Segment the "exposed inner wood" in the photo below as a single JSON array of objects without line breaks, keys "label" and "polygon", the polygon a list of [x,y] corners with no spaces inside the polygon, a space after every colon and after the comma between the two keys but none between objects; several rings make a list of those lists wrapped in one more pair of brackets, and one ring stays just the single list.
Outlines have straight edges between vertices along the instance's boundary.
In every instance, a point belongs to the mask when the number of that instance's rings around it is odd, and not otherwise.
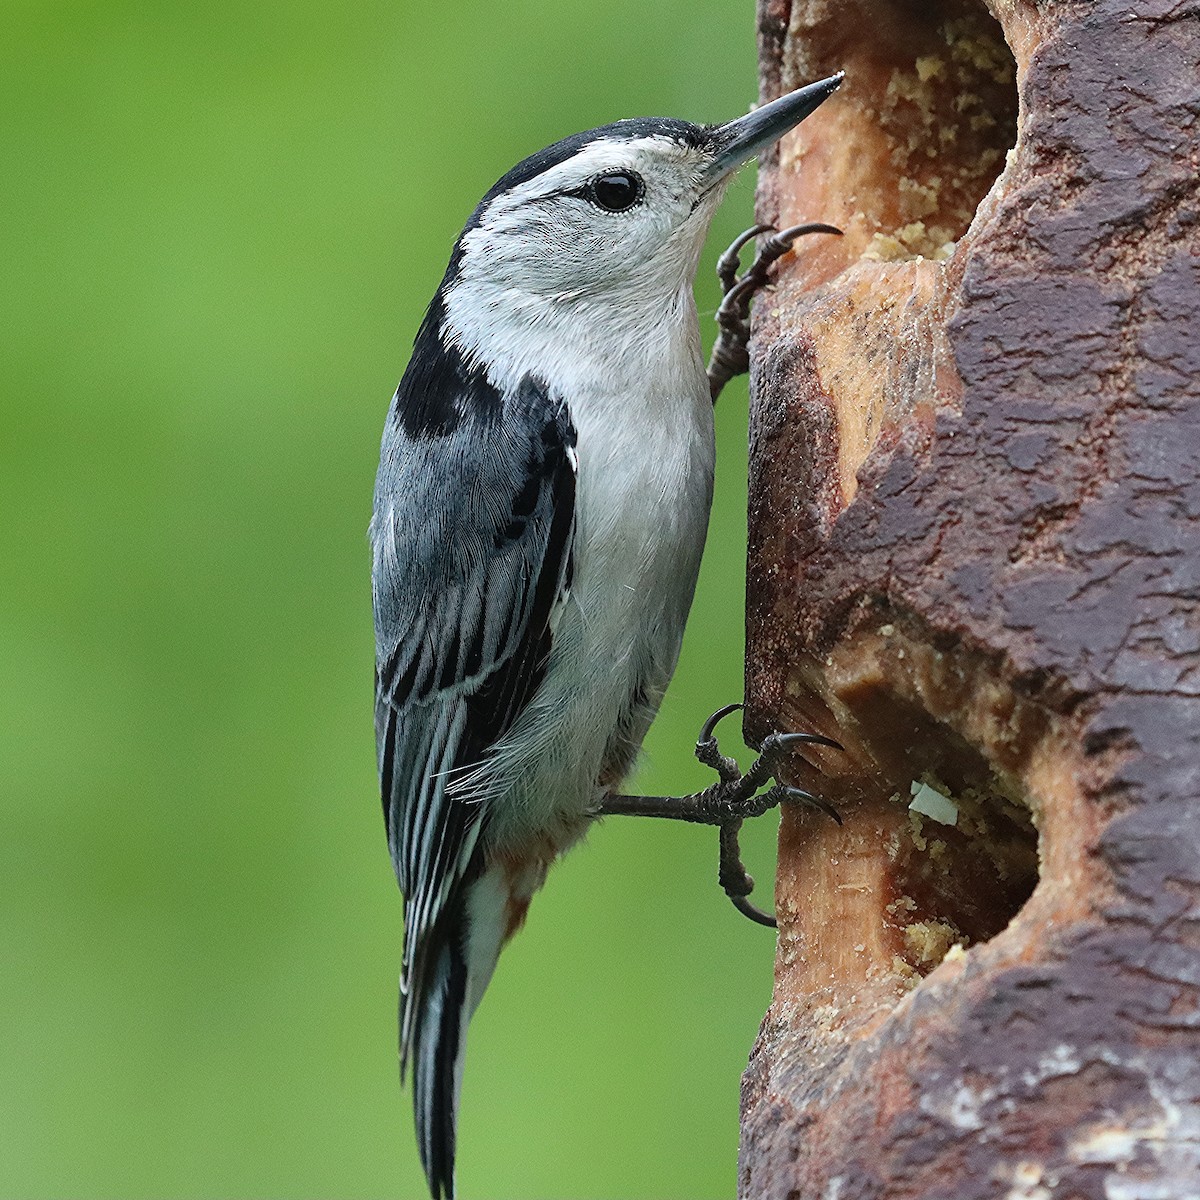
[{"label": "exposed inner wood", "polygon": [[[847,752],[822,754],[823,777],[803,773],[802,782],[838,805],[844,824],[839,827],[809,810],[788,810],[782,823],[778,885],[781,937],[776,974],[776,1000],[798,1006],[822,1032],[867,1030],[942,961],[1005,930],[1033,892],[1039,876],[1037,821],[1041,815],[1040,799],[1025,783],[1042,746],[1055,736],[1037,707],[1015,703],[1009,689],[988,685],[978,669],[885,623],[844,641],[824,663],[799,663],[788,690],[797,727],[836,728]],[[814,695],[823,696],[825,711],[814,711]]]},{"label": "exposed inner wood", "polygon": [[824,5],[805,5],[804,28],[795,30],[799,51],[795,75],[835,68],[847,71],[847,85],[780,145],[776,184],[796,212],[815,213],[844,229],[843,241],[828,243],[806,258],[800,274],[809,285],[861,258],[879,262],[950,258],[955,242],[966,232],[1016,141],[1017,119],[1016,64],[999,23],[975,0],[838,0],[835,13],[823,13]]},{"label": "exposed inner wood", "polygon": [[839,284],[809,305],[805,323],[815,376],[836,405],[838,480],[827,496],[834,509],[850,504],[857,489],[857,471],[889,422],[929,422],[933,397],[953,392],[957,385],[945,332],[946,311],[961,277],[953,254],[1003,167],[1017,137],[1017,66],[1000,26],[976,0],[850,0],[827,13],[823,4],[808,4],[796,33],[799,63],[782,85],[798,84],[809,74],[845,69],[848,83],[782,144],[771,184],[781,226],[819,217],[844,229],[843,238],[813,239],[788,272],[771,307],[776,315],[836,276]]}]

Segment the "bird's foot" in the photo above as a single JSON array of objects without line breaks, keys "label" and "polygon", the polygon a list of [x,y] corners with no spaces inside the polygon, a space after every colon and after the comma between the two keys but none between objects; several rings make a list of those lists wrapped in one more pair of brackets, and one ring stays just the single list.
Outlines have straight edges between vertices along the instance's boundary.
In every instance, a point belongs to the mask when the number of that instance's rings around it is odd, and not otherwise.
[{"label": "bird's foot", "polygon": [[758,758],[743,774],[735,760],[721,754],[715,734],[716,725],[725,717],[743,707],[735,703],[718,710],[705,722],[694,750],[700,762],[716,771],[720,780],[701,792],[679,797],[607,795],[597,815],[631,815],[650,816],[714,825],[720,830],[719,883],[740,912],[763,925],[775,927],[775,919],[755,906],[747,899],[755,884],[741,860],[738,835],[743,821],[763,814],[783,802],[799,803],[814,807],[841,823],[837,810],[826,801],[801,789],[779,783],[763,792],[764,785],[773,780],[783,757],[803,745],[818,745],[842,749],[838,742],[815,733],[771,734],[764,741]]},{"label": "bird's foot", "polygon": [[[719,332],[711,354],[707,370],[712,400],[714,404],[726,382],[749,370],[750,307],[754,294],[769,282],[769,267],[791,250],[797,238],[814,233],[842,234],[838,228],[824,223],[805,223],[778,232],[772,225],[757,225],[741,234],[719,258],[716,270],[722,288],[723,300],[716,313]],[[771,234],[762,243],[750,267],[739,278],[740,252],[748,242],[763,233]]]}]

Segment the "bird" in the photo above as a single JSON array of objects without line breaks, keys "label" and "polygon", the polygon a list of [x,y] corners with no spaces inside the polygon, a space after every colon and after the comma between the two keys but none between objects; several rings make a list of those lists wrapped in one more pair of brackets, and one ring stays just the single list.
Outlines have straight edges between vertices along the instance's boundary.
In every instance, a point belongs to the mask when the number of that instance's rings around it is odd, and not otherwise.
[{"label": "bird", "polygon": [[[375,638],[375,723],[380,783],[390,857],[405,904],[399,1014],[401,1078],[411,1071],[418,1150],[433,1200],[454,1198],[457,1113],[467,1026],[492,976],[503,945],[518,929],[551,864],[608,811],[723,823],[772,773],[764,766],[742,775],[717,755],[710,722],[702,739],[722,781],[678,806],[619,796],[675,668],[700,566],[713,491],[715,391],[704,363],[692,282],[711,220],[735,171],[813,112],[842,83],[841,73],[784,95],[726,124],[704,126],[669,118],[627,119],[569,136],[519,162],[484,195],[463,229],[423,319],[385,421],[370,530]],[[803,733],[788,738],[835,744]]]}]

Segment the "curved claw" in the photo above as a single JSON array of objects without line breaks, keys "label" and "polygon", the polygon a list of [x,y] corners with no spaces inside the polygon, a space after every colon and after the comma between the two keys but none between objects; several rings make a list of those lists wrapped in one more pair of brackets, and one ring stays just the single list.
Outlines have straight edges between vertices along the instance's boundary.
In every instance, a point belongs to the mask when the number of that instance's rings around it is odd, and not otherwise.
[{"label": "curved claw", "polygon": [[819,232],[843,237],[843,231],[835,226],[818,222],[811,222],[797,225],[775,233],[765,240],[760,250],[760,257],[764,264],[772,263],[793,249],[794,242],[800,237]]},{"label": "curved claw", "polygon": [[721,826],[719,837],[720,852],[719,863],[719,883],[737,910],[754,922],[773,928],[778,927],[775,918],[749,901],[748,897],[754,888],[754,880],[740,859],[739,834],[742,821],[738,819]]},{"label": "curved claw", "polygon": [[757,224],[738,236],[735,240],[718,258],[716,266],[716,273],[724,294],[731,290],[736,281],[736,273],[740,265],[740,252],[750,241],[764,233],[774,232],[776,227],[768,224]]},{"label": "curved claw", "polygon": [[719,722],[731,713],[743,707],[742,703],[735,703],[723,707],[709,717],[702,728],[695,747],[695,756],[703,764],[716,771],[722,781],[727,785],[733,785],[741,778],[741,772],[736,760],[721,754],[715,735],[715,729]]},{"label": "curved claw", "polygon": [[744,704],[740,702],[735,702],[719,709],[710,716],[703,725],[698,740],[699,744],[713,740],[716,727],[724,718],[735,712],[744,708]]},{"label": "curved claw", "polygon": [[843,231],[839,228],[826,223],[818,222],[809,222],[796,225],[775,233],[771,240],[789,245],[799,237],[815,233],[824,233],[843,237]]},{"label": "curved claw", "polygon": [[764,233],[777,233],[777,227],[768,223],[761,223],[755,225],[742,233],[734,241],[723,253],[721,257],[737,254],[750,241]]},{"label": "curved claw", "polygon": [[840,814],[836,808],[827,801],[804,790],[787,785],[780,784],[771,790],[777,793],[781,801],[787,802],[800,803],[818,810],[832,818],[840,827],[843,823]]},{"label": "curved claw", "polygon": [[736,281],[725,294],[717,313],[718,324],[745,321],[748,310],[748,302],[757,290],[762,287],[767,278],[766,269],[761,259],[758,259],[742,278]]},{"label": "curved claw", "polygon": [[772,928],[777,928],[777,921],[774,916],[760,909],[744,896],[729,895],[730,900],[738,911],[756,923]]},{"label": "curved claw", "polygon": [[814,733],[791,733],[787,734],[775,734],[768,738],[764,744],[764,750],[769,742],[771,749],[780,749],[793,745],[818,745],[844,751],[846,747],[833,739]]}]

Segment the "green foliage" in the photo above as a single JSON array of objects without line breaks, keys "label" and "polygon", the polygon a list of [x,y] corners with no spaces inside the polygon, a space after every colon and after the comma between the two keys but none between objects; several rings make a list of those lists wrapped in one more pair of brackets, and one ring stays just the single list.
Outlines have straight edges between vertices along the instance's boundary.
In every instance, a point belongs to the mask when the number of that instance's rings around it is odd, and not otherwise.
[{"label": "green foliage", "polygon": [[[0,1194],[29,1197],[418,1197],[422,1191],[407,1099],[397,1084],[394,1013],[401,910],[386,854],[374,776],[367,526],[380,427],[413,334],[458,230],[480,193],[519,157],[569,132],[624,116],[660,113],[714,121],[742,112],[755,95],[753,9],[748,3],[472,4],[12,1],[0,45],[0,185],[5,286],[0,292],[0,803],[5,834],[0,843]],[[500,969],[472,1030],[461,1129],[460,1183],[466,1197],[719,1197],[734,1191],[739,1075],[770,991],[772,938],[736,914],[716,889],[713,831],[612,820],[556,869]],[[691,789],[707,781],[688,749],[704,716],[741,692],[746,389],[735,383],[721,400],[718,508],[680,673],[649,742],[644,790]],[[715,308],[714,253],[751,219],[749,177],[724,208],[703,272],[702,310]],[[750,857],[769,881],[771,819],[749,834]]]}]

